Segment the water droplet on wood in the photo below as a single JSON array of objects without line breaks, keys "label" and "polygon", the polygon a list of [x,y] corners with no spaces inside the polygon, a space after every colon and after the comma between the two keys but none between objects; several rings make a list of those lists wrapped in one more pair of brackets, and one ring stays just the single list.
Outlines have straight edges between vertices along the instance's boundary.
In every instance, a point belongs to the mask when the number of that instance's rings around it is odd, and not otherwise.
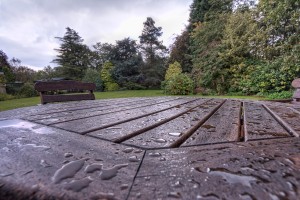
[{"label": "water droplet on wood", "polygon": [[116,176],[118,172],[118,170],[127,166],[129,165],[127,164],[121,164],[119,165],[115,165],[114,167],[107,169],[103,169],[100,174],[100,178],[103,180],[108,180]]},{"label": "water droplet on wood", "polygon": [[82,168],[84,164],[86,159],[82,159],[74,161],[68,163],[64,165],[59,169],[57,170],[52,178],[52,180],[54,183],[58,183],[62,180],[67,178],[71,178]]},{"label": "water droplet on wood", "polygon": [[94,180],[89,177],[85,177],[87,178],[84,178],[80,180],[72,180],[71,182],[64,185],[64,189],[69,190],[76,192],[80,192],[83,189],[89,186],[89,184]]}]

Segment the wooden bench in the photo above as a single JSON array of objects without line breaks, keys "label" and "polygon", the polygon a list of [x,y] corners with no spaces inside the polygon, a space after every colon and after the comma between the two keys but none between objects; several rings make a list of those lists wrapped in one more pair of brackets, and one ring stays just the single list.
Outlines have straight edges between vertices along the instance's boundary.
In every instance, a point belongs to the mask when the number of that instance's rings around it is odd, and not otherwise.
[{"label": "wooden bench", "polygon": [[[52,102],[76,101],[85,100],[95,100],[95,97],[93,93],[96,87],[94,83],[83,83],[78,81],[68,80],[64,80],[60,81],[56,81],[38,82],[35,85],[35,89],[39,92],[41,99],[41,104],[44,104]],[[58,92],[63,90],[67,90],[69,92],[73,92],[73,94],[59,94]],[[83,91],[88,91],[88,93],[77,94],[79,93],[77,92],[82,92]]]},{"label": "wooden bench", "polygon": [[294,101],[300,101],[300,78],[295,79],[292,83],[292,85],[296,90],[294,93],[293,97]]}]

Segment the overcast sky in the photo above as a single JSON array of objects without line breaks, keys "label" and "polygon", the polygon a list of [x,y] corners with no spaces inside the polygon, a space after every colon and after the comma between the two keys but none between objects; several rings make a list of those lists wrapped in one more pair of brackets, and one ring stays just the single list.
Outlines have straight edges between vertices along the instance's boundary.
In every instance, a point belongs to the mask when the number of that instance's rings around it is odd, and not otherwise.
[{"label": "overcast sky", "polygon": [[113,43],[126,37],[137,40],[142,31],[143,23],[148,16],[153,18],[156,26],[162,26],[163,35],[161,38],[166,46],[170,45],[176,35],[181,33],[187,23],[189,12],[189,7],[193,0],[0,0],[0,47],[7,55],[10,59],[13,57],[20,59],[23,65],[36,69],[43,69],[46,65],[56,66],[51,62],[56,56],[54,49],[59,47],[59,43],[55,37],[62,37],[66,31],[65,28],[69,27],[78,32],[80,36],[84,39],[84,43],[90,46],[98,42],[103,42]]}]

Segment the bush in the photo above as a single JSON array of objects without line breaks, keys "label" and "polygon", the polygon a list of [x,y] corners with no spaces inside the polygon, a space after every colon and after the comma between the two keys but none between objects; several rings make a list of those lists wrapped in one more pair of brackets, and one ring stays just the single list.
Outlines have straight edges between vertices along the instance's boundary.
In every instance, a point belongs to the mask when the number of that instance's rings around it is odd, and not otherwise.
[{"label": "bush", "polygon": [[125,88],[129,90],[144,90],[147,88],[141,85],[133,82],[126,82],[124,85]]},{"label": "bush", "polygon": [[16,95],[18,95],[21,89],[24,85],[24,83],[7,83],[6,86],[6,90],[7,94]]},{"label": "bush", "polygon": [[0,101],[11,100],[11,99],[15,99],[15,97],[11,95],[7,94],[2,94],[1,92],[0,97]]},{"label": "bush", "polygon": [[192,79],[186,74],[178,74],[167,81],[165,88],[165,92],[166,94],[179,95],[185,95],[192,94],[194,89],[194,83]]},{"label": "bush", "polygon": [[100,74],[97,70],[93,69],[89,69],[91,68],[87,69],[85,75],[82,80],[84,82],[86,82],[95,83],[96,87],[96,91],[103,91],[103,82],[100,77]]},{"label": "bush", "polygon": [[119,85],[117,83],[113,82],[106,82],[105,85],[105,91],[114,91],[119,90]]},{"label": "bush", "polygon": [[274,99],[291,99],[293,95],[293,92],[291,91],[281,91],[283,92],[278,92],[272,93],[268,95],[267,94],[267,99],[273,100]]},{"label": "bush", "polygon": [[104,63],[104,64],[100,74],[102,79],[105,91],[114,91],[119,89],[119,86],[115,81],[112,76],[111,72],[113,71],[114,67],[112,63],[108,62]]},{"label": "bush", "polygon": [[167,81],[171,79],[173,77],[178,75],[182,73],[182,69],[180,63],[179,64],[176,60],[173,64],[170,64],[166,72],[165,76],[165,80]]},{"label": "bush", "polygon": [[18,92],[18,96],[23,97],[31,97],[38,96],[38,92],[35,90],[33,85],[29,83],[25,83],[20,89],[19,94]]}]

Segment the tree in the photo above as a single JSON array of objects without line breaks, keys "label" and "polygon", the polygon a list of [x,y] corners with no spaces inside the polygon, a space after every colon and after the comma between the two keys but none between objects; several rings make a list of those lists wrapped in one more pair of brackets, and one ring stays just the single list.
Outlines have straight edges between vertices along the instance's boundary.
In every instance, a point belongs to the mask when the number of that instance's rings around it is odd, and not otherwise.
[{"label": "tree", "polygon": [[148,87],[159,87],[161,81],[163,80],[165,71],[165,66],[167,49],[158,38],[162,35],[161,27],[155,27],[155,21],[149,16],[146,21],[143,23],[144,25],[141,36],[139,36],[140,40],[141,49],[144,60],[144,64],[142,69],[143,79],[144,85]]},{"label": "tree", "polygon": [[8,63],[8,58],[4,51],[2,50],[0,50],[0,71],[2,71],[2,67],[7,66],[7,67],[10,66],[9,61]]},{"label": "tree", "polygon": [[14,82],[15,80],[15,75],[13,73],[12,68],[8,60],[8,58],[4,51],[0,50],[0,72],[3,72],[4,73],[4,77],[2,81],[5,82]]},{"label": "tree", "polygon": [[166,72],[165,77],[165,81],[167,81],[171,79],[173,77],[177,75],[182,73],[182,71],[180,63],[179,63],[175,61],[173,64],[170,64]]},{"label": "tree", "polygon": [[56,77],[60,77],[60,75],[57,71],[57,68],[52,68],[51,66],[47,66],[46,68],[45,66],[43,70],[38,70],[35,77],[36,80],[49,80]]},{"label": "tree", "polygon": [[13,72],[15,76],[15,80],[19,82],[28,83],[33,83],[36,72],[32,69],[29,68],[25,66],[15,66],[17,67],[13,67]]},{"label": "tree", "polygon": [[190,8],[189,26],[190,31],[191,30],[200,22],[204,22],[205,16],[205,14],[209,11],[210,7],[209,0],[194,0],[191,5]]},{"label": "tree", "polygon": [[112,63],[110,62],[105,62],[103,66],[100,75],[101,73],[101,78],[103,82],[104,86],[104,90],[107,91],[111,91],[118,90],[119,88],[119,86],[115,81],[112,76],[112,72],[114,67]]},{"label": "tree", "polygon": [[76,31],[68,27],[67,26],[65,35],[62,37],[56,37],[61,43],[60,47],[59,49],[55,49],[58,53],[57,58],[52,61],[53,62],[59,64],[63,73],[63,75],[69,78],[81,80],[84,75],[86,70],[88,67],[92,67],[91,63],[91,59],[92,55],[90,50],[87,45],[82,44],[83,40]]},{"label": "tree", "polygon": [[85,76],[84,76],[82,81],[86,82],[95,83],[96,87],[96,91],[103,91],[103,83],[101,79],[100,74],[96,69],[92,69],[90,68],[86,70]]},{"label": "tree", "polygon": [[195,83],[199,86],[209,88],[221,93],[225,92],[228,87],[227,78],[228,74],[227,69],[228,67],[224,61],[220,56],[220,54],[224,49],[222,45],[222,39],[223,39],[226,20],[231,13],[232,5],[232,0],[219,1],[217,0],[207,0],[208,7],[204,16],[203,22],[199,21],[196,25],[192,33],[191,38],[191,47],[193,67],[193,75],[197,82]]},{"label": "tree", "polygon": [[116,42],[116,44],[114,48],[112,57],[111,61],[114,65],[113,75],[115,79],[120,86],[125,87],[129,84],[131,85],[134,83],[136,84],[140,82],[141,77],[141,73],[142,57],[140,53],[138,52],[138,48],[136,43],[135,41],[130,39],[131,38],[126,38],[124,39]]},{"label": "tree", "polygon": [[114,50],[115,46],[111,44],[107,43],[103,43],[99,42],[94,45],[93,44],[95,59],[95,64],[97,69],[100,70],[101,70],[102,66],[105,62],[111,62],[113,59],[114,55]]},{"label": "tree", "polygon": [[168,61],[168,63],[174,63],[175,61],[179,62],[182,67],[183,72],[191,72],[192,68],[192,64],[191,59],[189,46],[190,38],[190,33],[187,31],[189,30],[186,30],[182,32],[182,34],[177,36],[174,43],[171,46],[170,57]]}]

